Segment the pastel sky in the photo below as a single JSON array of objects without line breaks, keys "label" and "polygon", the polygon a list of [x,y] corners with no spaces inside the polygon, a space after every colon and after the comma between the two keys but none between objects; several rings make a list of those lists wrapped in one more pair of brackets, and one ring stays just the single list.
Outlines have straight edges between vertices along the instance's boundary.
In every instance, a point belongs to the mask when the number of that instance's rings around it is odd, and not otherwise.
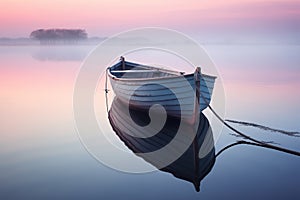
[{"label": "pastel sky", "polygon": [[129,29],[144,26],[157,26],[175,29],[181,31],[193,32],[212,31],[220,30],[224,32],[254,31],[255,32],[272,32],[276,31],[281,32],[291,33],[299,35],[300,25],[300,0],[200,0],[153,0],[149,1],[137,0],[124,1],[118,0],[43,0],[39,1],[33,0],[0,0],[0,6],[1,10],[0,15],[0,37],[25,37],[29,35],[32,30],[40,28],[85,28],[90,36],[105,36]]}]

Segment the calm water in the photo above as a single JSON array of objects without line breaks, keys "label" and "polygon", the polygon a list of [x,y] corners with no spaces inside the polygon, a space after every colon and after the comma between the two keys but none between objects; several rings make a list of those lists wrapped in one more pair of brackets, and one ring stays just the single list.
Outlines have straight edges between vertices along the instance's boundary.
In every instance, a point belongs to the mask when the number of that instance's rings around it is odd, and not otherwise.
[{"label": "calm water", "polygon": [[[197,193],[191,183],[178,179],[167,173],[159,171],[142,174],[132,174],[120,172],[109,168],[99,163],[85,150],[76,133],[72,105],[72,99],[74,83],[82,61],[92,46],[60,46],[50,47],[28,46],[0,46],[0,91],[1,98],[0,111],[0,199],[9,199],[58,198],[63,199],[70,198],[74,199],[91,198],[116,199],[120,198],[131,199],[214,199],[218,198],[247,199],[297,199],[300,195],[300,161],[299,157],[256,147],[242,145],[231,148],[218,157],[212,170],[201,183],[201,192]],[[205,47],[217,66],[224,84],[226,99],[226,118],[247,121],[289,131],[300,131],[300,67],[299,46],[267,46],[253,45],[243,46],[209,45]],[[234,126],[261,140],[273,141],[284,147],[300,151],[300,138],[287,136],[281,134],[238,125]],[[231,131],[225,128],[215,146],[216,151],[240,138],[230,135]]]}]

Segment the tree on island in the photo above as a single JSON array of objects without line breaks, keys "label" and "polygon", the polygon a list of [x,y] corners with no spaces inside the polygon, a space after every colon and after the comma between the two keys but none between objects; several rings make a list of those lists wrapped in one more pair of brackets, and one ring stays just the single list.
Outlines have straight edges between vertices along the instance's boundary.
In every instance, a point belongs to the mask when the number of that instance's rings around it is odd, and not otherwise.
[{"label": "tree on island", "polygon": [[30,38],[32,39],[39,40],[41,44],[46,44],[65,43],[76,43],[80,40],[88,39],[87,38],[87,34],[86,30],[82,29],[39,29],[32,32],[31,31]]}]

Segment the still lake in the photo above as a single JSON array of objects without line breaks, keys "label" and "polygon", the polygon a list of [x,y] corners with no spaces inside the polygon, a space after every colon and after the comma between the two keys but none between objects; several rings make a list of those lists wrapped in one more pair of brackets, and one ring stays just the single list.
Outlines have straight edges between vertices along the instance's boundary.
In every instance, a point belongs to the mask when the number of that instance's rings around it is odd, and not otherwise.
[{"label": "still lake", "polygon": [[[133,174],[116,171],[98,162],[87,152],[81,143],[76,131],[73,113],[73,88],[82,62],[93,46],[0,46],[0,137],[0,199],[67,199],[192,199],[298,199],[300,195],[300,161],[299,157],[258,147],[241,145],[229,149],[219,156],[211,171],[201,182],[201,191],[197,193],[191,183],[175,178],[171,174],[159,171],[140,174]],[[225,118],[250,122],[282,130],[300,132],[300,56],[299,58],[300,46],[294,45],[206,45],[205,48],[215,63],[223,81],[226,103]],[[295,150],[300,152],[300,137],[294,137],[275,132],[232,124],[258,140],[273,141],[278,145]],[[215,145],[216,152],[239,139],[228,129],[224,128]]]}]

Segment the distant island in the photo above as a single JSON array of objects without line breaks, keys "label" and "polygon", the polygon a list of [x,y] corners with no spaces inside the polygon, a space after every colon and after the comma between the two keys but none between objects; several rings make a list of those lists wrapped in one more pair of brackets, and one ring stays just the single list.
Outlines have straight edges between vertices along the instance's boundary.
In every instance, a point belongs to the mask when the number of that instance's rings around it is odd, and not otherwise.
[{"label": "distant island", "polygon": [[42,44],[54,44],[58,43],[67,44],[78,43],[78,41],[86,40],[88,35],[85,29],[39,29],[31,32],[30,37],[32,39],[37,40]]},{"label": "distant island", "polygon": [[84,29],[66,29],[53,28],[49,29],[39,29],[32,31],[29,35],[29,37],[14,38],[4,37],[0,38],[0,45],[93,45],[97,44],[107,38],[105,37],[88,37],[87,31]]}]

